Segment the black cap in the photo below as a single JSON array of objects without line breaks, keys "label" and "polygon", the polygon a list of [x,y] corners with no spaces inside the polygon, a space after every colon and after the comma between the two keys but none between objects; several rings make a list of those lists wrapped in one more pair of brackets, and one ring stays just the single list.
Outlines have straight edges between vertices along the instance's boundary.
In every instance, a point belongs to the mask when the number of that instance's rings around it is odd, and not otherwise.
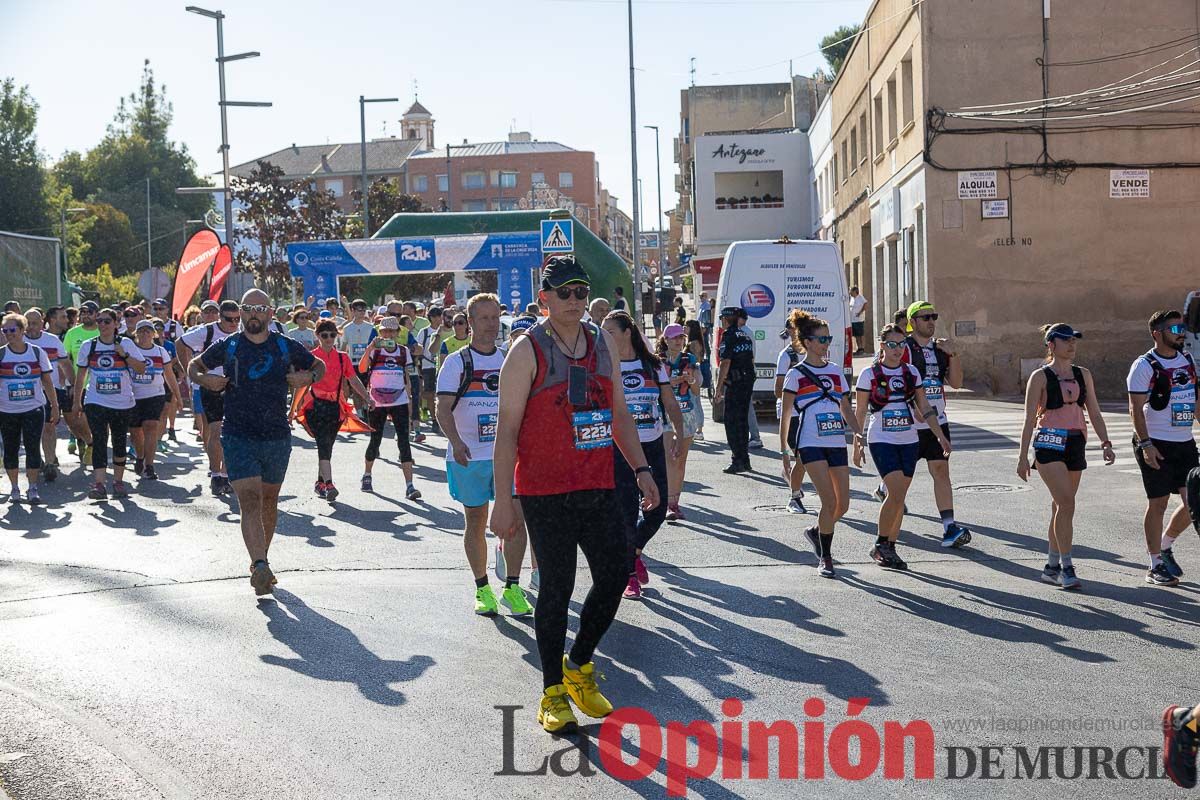
[{"label": "black cap", "polygon": [[1066,323],[1059,323],[1052,326],[1046,331],[1045,340],[1048,344],[1051,339],[1059,338],[1060,339],[1083,339],[1083,333],[1075,330],[1072,326]]},{"label": "black cap", "polygon": [[721,309],[719,316],[721,318],[730,317],[739,318],[743,318],[747,316],[745,311],[743,308],[735,306],[728,306]]},{"label": "black cap", "polygon": [[543,290],[556,289],[571,283],[580,283],[590,286],[591,282],[587,273],[578,263],[574,255],[568,254],[551,257],[548,261],[542,273],[541,284]]},{"label": "black cap", "polygon": [[90,310],[94,312],[99,311],[99,305],[94,301],[88,300],[80,304],[80,310],[86,309]]}]

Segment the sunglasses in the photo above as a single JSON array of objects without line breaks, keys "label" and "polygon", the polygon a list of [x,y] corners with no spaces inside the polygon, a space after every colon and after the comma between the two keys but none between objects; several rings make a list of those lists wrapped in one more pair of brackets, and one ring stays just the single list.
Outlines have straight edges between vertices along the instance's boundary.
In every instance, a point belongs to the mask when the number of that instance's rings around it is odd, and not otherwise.
[{"label": "sunglasses", "polygon": [[351,306],[351,310],[354,311],[366,311],[368,307],[364,306]]},{"label": "sunglasses", "polygon": [[338,334],[332,333],[327,332],[319,334],[319,339],[336,339]]},{"label": "sunglasses", "polygon": [[251,305],[243,304],[240,309],[244,313],[274,313],[274,308],[268,305],[258,304]]},{"label": "sunglasses", "polygon": [[902,341],[886,341],[882,343],[884,347],[890,349],[897,349],[902,347],[906,344]]},{"label": "sunglasses", "polygon": [[573,289],[566,287],[559,287],[554,290],[560,300],[568,300],[573,294],[576,299],[580,300],[584,300],[590,295],[590,287],[586,286],[578,286]]},{"label": "sunglasses", "polygon": [[6,335],[10,335],[18,333],[21,329],[17,327],[8,327],[6,328],[0,329],[0,333],[1,332]]},{"label": "sunglasses", "polygon": [[455,326],[466,326],[467,324],[468,323],[464,320],[457,320],[452,324]]},{"label": "sunglasses", "polygon": [[814,336],[806,337],[807,340],[815,341],[821,344],[830,344],[833,340],[834,337],[831,335],[825,335],[821,336]]},{"label": "sunglasses", "polygon": [[1187,329],[1186,325],[1182,324],[1174,324],[1160,328],[1161,331],[1170,333],[1174,335],[1180,335],[1186,333]]},{"label": "sunglasses", "polygon": [[140,312],[131,310],[124,311],[124,318],[131,318],[135,317],[140,316]]},{"label": "sunglasses", "polygon": [[222,315],[222,321],[229,323],[233,323],[240,322],[240,316],[226,316]]},{"label": "sunglasses", "polygon": [[926,321],[937,321],[939,318],[939,314],[935,313],[928,314],[924,314],[913,317],[913,319],[917,320]]},{"label": "sunglasses", "polygon": [[117,319],[109,317],[100,317],[96,319],[98,324],[115,324]]},{"label": "sunglasses", "polygon": [[166,305],[154,304],[153,306],[152,304],[152,309],[157,310],[164,310],[168,307]]}]

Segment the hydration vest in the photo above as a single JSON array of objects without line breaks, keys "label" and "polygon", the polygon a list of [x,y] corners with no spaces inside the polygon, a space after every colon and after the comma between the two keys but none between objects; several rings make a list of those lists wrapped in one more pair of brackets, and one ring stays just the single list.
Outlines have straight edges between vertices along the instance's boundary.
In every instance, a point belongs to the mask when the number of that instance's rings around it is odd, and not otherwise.
[{"label": "hydration vest", "polygon": [[[1064,407],[1064,398],[1059,377],[1050,365],[1044,365],[1042,370],[1046,377],[1046,410],[1055,410]],[[1076,402],[1082,408],[1085,404],[1087,393],[1082,368],[1073,365],[1071,369],[1075,380],[1079,388],[1079,396]]]},{"label": "hydration vest", "polygon": [[[872,375],[872,383],[868,401],[869,407],[872,412],[879,412],[891,402],[891,392],[889,384],[889,378],[884,372],[881,364],[877,363],[871,367]],[[917,380],[909,370],[902,365],[902,373],[904,384],[904,403],[910,404],[915,396],[918,388]]]}]

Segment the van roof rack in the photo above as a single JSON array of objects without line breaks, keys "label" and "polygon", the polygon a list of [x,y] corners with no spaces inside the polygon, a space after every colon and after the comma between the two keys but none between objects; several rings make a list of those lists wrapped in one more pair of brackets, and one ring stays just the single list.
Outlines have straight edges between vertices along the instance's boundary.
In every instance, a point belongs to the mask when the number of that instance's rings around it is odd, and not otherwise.
[{"label": "van roof rack", "polygon": [[794,242],[786,235],[782,236],[774,242],[780,244],[790,244]]}]

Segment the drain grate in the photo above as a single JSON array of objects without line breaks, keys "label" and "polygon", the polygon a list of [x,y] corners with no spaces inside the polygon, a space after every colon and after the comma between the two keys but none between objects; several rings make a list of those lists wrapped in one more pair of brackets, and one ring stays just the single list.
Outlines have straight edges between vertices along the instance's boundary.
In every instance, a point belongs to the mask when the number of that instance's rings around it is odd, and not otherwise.
[{"label": "drain grate", "polygon": [[1032,489],[1026,485],[1006,484],[967,484],[954,487],[955,492],[987,494],[1000,494],[1026,492]]},{"label": "drain grate", "polygon": [[764,505],[760,506],[756,506],[752,509],[755,511],[767,513],[787,513],[787,507],[779,505]]}]

